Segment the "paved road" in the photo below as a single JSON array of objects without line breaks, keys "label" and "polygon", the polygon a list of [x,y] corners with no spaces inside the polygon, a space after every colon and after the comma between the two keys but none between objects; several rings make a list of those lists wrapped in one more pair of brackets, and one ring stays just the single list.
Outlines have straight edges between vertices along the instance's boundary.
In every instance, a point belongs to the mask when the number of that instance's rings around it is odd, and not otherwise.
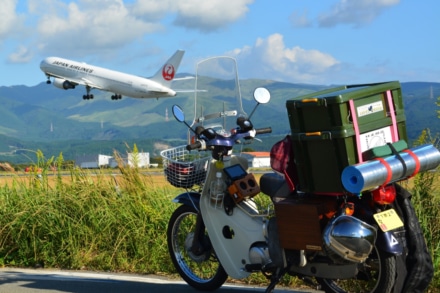
[{"label": "paved road", "polygon": [[[118,292],[129,293],[155,293],[170,292],[189,293],[200,292],[193,289],[184,282],[157,276],[146,276],[123,274],[115,274],[84,272],[61,271],[55,270],[39,270],[6,268],[8,269],[0,269],[0,293],[40,293],[44,292],[57,293],[114,293]],[[237,286],[226,284],[216,291],[222,293],[237,293],[264,292],[264,288]],[[312,290],[289,290],[276,288],[274,293],[321,292]]]}]

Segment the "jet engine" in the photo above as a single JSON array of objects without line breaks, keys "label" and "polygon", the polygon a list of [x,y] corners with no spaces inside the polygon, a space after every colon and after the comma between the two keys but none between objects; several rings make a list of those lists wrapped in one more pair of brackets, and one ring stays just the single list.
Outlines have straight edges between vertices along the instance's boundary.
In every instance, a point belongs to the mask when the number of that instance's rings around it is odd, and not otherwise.
[{"label": "jet engine", "polygon": [[54,78],[53,84],[58,88],[67,90],[68,89],[74,89],[76,85],[73,83],[67,80],[58,78]]}]

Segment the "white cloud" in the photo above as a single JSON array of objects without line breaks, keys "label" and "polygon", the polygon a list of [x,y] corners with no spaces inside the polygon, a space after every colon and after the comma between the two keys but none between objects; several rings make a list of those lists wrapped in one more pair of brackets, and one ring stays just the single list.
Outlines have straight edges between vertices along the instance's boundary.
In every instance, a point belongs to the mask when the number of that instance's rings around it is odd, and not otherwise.
[{"label": "white cloud", "polygon": [[369,23],[382,13],[382,11],[394,5],[399,4],[400,0],[341,0],[336,4],[335,4],[330,12],[323,14],[319,17],[319,25],[322,27],[332,27],[341,24],[351,24],[357,27]]},{"label": "white cloud", "polygon": [[192,29],[196,29],[205,32],[214,31],[224,26],[236,21],[245,15],[249,10],[248,5],[252,4],[255,0],[236,0],[232,1],[216,0],[182,0],[177,2],[177,16],[174,23],[177,25]]},{"label": "white cloud", "polygon": [[307,11],[300,13],[295,11],[290,15],[289,20],[295,28],[311,27],[312,23],[308,18],[307,13]]},{"label": "white cloud", "polygon": [[102,55],[113,51],[114,48],[121,48],[128,44],[141,41],[148,34],[165,31],[167,27],[161,22],[167,22],[169,17],[175,25],[204,32],[214,31],[236,21],[248,12],[248,6],[255,0],[236,0],[232,1],[216,0],[137,0],[127,4],[122,0],[81,0],[64,2],[59,0],[29,0],[28,9],[36,19],[37,48],[47,54],[53,54],[63,52],[70,56],[79,56],[98,52]]},{"label": "white cloud", "polygon": [[[160,29],[160,25],[142,20],[132,15],[124,4],[122,0],[99,0],[95,1],[87,0],[81,0],[77,2],[72,2],[65,4],[55,1],[55,6],[48,10],[40,9],[33,6],[32,10],[42,14],[38,22],[37,28],[40,42],[39,47],[43,50],[54,51],[67,50],[71,52],[83,52],[110,49],[116,47],[120,47],[141,37],[145,34],[153,32]],[[49,0],[45,2],[54,2]]]},{"label": "white cloud", "polygon": [[22,16],[17,14],[16,11],[17,0],[3,0],[1,4],[0,15],[0,37],[4,38],[8,36],[13,36],[17,31],[21,29],[22,22],[24,20]]},{"label": "white cloud", "polygon": [[156,21],[161,19],[168,13],[174,13],[176,10],[176,5],[174,4],[179,1],[167,0],[163,0],[159,1],[155,0],[138,0],[134,3],[130,7],[131,12],[135,15],[140,16],[151,21]]},{"label": "white cloud", "polygon": [[340,62],[330,55],[318,50],[307,50],[298,46],[290,48],[286,48],[282,35],[278,34],[274,34],[265,39],[259,38],[253,47],[245,47],[228,53],[236,57],[239,63],[240,72],[249,77],[263,78],[267,78],[281,81],[296,82],[315,83],[324,82],[328,74],[336,69]]},{"label": "white cloud", "polygon": [[245,15],[249,10],[248,5],[252,4],[255,0],[236,0],[232,1],[216,0],[164,0],[160,1],[154,0],[138,0],[133,6],[133,14],[140,15],[144,18],[154,19],[158,20],[166,15],[171,13],[175,14],[174,25],[197,30],[204,32],[208,32],[215,31],[227,25],[236,21]]},{"label": "white cloud", "polygon": [[19,46],[16,51],[8,56],[8,62],[13,63],[26,63],[30,61],[32,59],[33,55],[32,53],[27,47],[23,46]]}]

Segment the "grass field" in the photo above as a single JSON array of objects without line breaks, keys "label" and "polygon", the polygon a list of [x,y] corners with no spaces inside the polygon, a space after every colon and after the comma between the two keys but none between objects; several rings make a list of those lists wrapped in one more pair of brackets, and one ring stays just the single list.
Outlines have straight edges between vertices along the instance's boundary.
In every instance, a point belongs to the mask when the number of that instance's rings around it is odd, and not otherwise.
[{"label": "grass field", "polygon": [[[161,169],[140,170],[133,168],[109,170],[86,170],[52,171],[43,168],[43,174],[18,172],[14,173],[0,173],[0,266],[31,267],[37,265],[54,268],[117,271],[137,273],[174,274],[175,270],[169,258],[166,243],[166,231],[170,215],[177,206],[170,201],[183,190],[170,185],[166,180]],[[428,245],[433,257],[436,274],[432,284],[433,289],[438,287],[440,275],[439,217],[438,175],[434,174],[427,174],[425,179],[421,177],[408,181],[405,187],[416,192],[415,197]],[[250,283],[265,283],[265,279],[259,274],[252,274],[250,278],[243,281]],[[282,284],[296,286],[302,283],[293,278],[286,278]],[[261,174],[255,174],[258,180]]]},{"label": "grass field", "polygon": [[[28,184],[38,178],[42,174],[37,172],[30,172],[18,171],[16,172],[0,172],[0,186],[11,185],[13,182],[23,184]],[[108,181],[109,184],[116,184],[121,179],[122,173],[117,169],[110,170],[85,170],[81,171],[88,179],[95,182],[103,180]],[[171,186],[166,180],[162,169],[157,168],[151,169],[138,170],[147,178],[149,178],[154,186],[161,187]],[[54,186],[61,176],[63,182],[68,183],[72,181],[71,171],[62,171],[60,172],[48,171],[45,175],[50,186]]]}]

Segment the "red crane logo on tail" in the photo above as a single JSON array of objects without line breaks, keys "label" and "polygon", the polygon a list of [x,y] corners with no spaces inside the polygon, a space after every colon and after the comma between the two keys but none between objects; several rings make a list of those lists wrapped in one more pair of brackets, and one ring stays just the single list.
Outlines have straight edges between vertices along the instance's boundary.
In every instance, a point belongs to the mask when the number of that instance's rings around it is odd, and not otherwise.
[{"label": "red crane logo on tail", "polygon": [[165,64],[162,71],[162,75],[165,80],[169,81],[173,79],[175,75],[175,69],[173,65],[171,64]]}]

